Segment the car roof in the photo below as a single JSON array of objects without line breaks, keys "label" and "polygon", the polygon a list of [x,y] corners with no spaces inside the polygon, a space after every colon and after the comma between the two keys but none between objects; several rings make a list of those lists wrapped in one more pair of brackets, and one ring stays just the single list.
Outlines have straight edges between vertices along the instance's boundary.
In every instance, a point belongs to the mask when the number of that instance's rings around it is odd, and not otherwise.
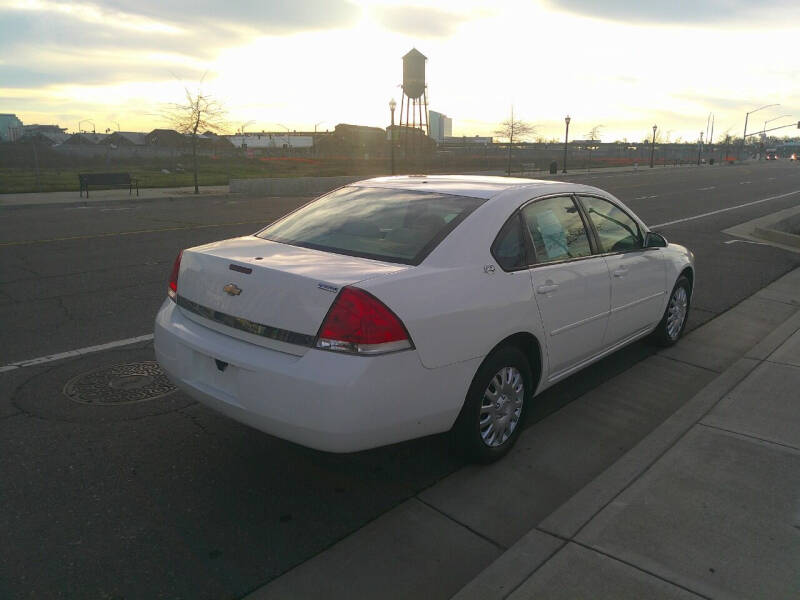
[{"label": "car roof", "polygon": [[504,192],[524,190],[531,193],[531,197],[542,194],[583,191],[602,191],[590,186],[557,181],[491,176],[463,175],[409,175],[405,176],[379,177],[355,182],[350,185],[368,187],[377,187],[402,190],[433,192],[479,198],[486,200],[502,195],[507,196]]}]

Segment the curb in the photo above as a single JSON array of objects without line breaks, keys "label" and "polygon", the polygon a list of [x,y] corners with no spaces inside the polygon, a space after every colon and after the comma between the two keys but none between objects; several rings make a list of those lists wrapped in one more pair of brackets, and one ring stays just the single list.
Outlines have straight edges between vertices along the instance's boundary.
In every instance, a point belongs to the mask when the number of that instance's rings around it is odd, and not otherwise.
[{"label": "curb", "polygon": [[759,364],[800,328],[800,310],[798,310],[704,388],[627,453],[548,516],[456,594],[453,598],[459,600],[478,599],[483,600],[504,599],[584,528],[592,519],[641,476],[671,448],[727,394],[749,375]]}]

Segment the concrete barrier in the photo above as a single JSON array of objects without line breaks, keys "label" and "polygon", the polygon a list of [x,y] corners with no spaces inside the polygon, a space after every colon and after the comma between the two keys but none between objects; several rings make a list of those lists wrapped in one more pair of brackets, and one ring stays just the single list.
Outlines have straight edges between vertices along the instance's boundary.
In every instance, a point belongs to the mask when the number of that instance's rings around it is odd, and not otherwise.
[{"label": "concrete barrier", "polygon": [[364,179],[366,177],[342,176],[333,177],[308,177],[286,178],[236,179],[230,179],[230,192],[256,196],[316,196],[350,183]]}]

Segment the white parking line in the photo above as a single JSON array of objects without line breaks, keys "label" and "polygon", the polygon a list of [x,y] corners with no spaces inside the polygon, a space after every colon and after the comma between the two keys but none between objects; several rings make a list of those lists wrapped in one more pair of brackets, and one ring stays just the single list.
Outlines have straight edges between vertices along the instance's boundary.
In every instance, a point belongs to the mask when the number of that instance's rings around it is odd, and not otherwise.
[{"label": "white parking line", "polygon": [[694,220],[746,207],[751,206],[770,201],[783,198],[800,193],[800,189],[794,191],[758,200],[747,203],[725,208],[685,218],[654,225],[652,227],[653,229],[663,227]]},{"label": "white parking line", "polygon": [[634,200],[640,200],[656,198],[659,197],[656,195],[646,195],[648,196],[643,196],[635,198]]},{"label": "white parking line", "polygon": [[698,188],[697,191],[703,191],[712,190],[716,188],[716,186],[710,186],[708,187]]},{"label": "white parking line", "polygon": [[0,373],[11,371],[16,369],[45,364],[51,362],[92,353],[152,340],[153,334],[144,335],[82,348],[52,355],[25,360],[16,362],[0,367]]}]

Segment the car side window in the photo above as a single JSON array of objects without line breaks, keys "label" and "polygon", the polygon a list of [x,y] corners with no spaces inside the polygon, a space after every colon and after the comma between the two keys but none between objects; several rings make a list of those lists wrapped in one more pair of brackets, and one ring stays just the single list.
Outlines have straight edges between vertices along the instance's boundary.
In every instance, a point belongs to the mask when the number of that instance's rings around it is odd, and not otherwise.
[{"label": "car side window", "polygon": [[591,248],[586,230],[580,213],[571,196],[561,196],[538,200],[529,204],[522,209],[522,214],[534,246],[537,263],[578,258],[591,255]]},{"label": "car side window", "polygon": [[629,215],[612,203],[603,199],[587,196],[581,196],[580,199],[598,235],[601,251],[608,252],[621,252],[643,248],[643,236],[637,224]]},{"label": "car side window", "polygon": [[504,225],[501,229],[492,245],[491,252],[495,259],[504,271],[509,271],[527,266],[526,246],[524,239],[521,221],[518,213],[515,213]]}]

